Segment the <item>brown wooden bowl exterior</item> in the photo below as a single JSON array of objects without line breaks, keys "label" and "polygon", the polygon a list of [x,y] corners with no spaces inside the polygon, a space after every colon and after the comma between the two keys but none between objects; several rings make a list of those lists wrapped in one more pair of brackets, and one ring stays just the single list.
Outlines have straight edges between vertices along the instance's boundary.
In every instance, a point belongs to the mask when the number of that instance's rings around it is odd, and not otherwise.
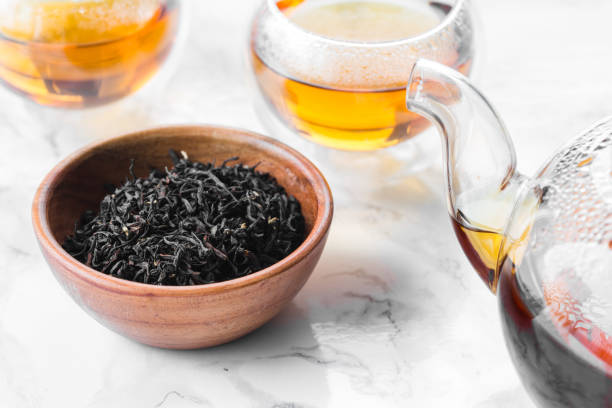
[{"label": "brown wooden bowl exterior", "polygon": [[[299,153],[275,140],[244,130],[215,126],[175,126],[147,130],[106,140],[81,149],[58,164],[43,180],[34,198],[32,214],[34,230],[44,256],[58,281],[81,307],[103,325],[134,340],[157,347],[181,349],[201,348],[222,344],[242,336],[261,326],[278,313],[301,289],[316,265],[324,247],[333,213],[332,195],[324,178],[316,167]],[[96,271],[72,258],[60,245],[82,212],[87,209],[96,209],[103,195],[105,183],[119,184],[126,176],[130,158],[136,158],[136,175],[145,176],[151,166],[160,167],[172,165],[167,154],[169,148],[186,151],[191,159],[204,162],[216,159],[217,163],[234,156],[240,156],[240,162],[251,165],[261,162],[257,170],[271,173],[285,189],[299,200],[305,217],[308,234],[304,243],[286,258],[265,269],[241,278],[213,284],[185,287],[154,286],[118,279]]]}]

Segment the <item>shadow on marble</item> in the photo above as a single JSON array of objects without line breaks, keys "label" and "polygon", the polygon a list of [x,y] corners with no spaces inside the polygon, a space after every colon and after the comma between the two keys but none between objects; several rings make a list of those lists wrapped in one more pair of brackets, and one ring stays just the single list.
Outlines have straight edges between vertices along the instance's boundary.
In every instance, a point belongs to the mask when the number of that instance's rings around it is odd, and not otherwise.
[{"label": "shadow on marble", "polygon": [[297,347],[302,348],[309,348],[316,347],[318,343],[315,339],[307,314],[293,302],[292,302],[278,315],[262,327],[243,337],[225,345],[200,351],[205,354],[228,353],[239,353],[246,350],[250,353],[254,353],[262,356],[271,356],[275,355],[282,350],[289,350]]},{"label": "shadow on marble", "polygon": [[[271,380],[286,381],[287,388],[308,386],[308,390],[316,394],[317,406],[327,406],[330,392],[325,373],[327,365],[333,363],[326,360],[320,350],[307,314],[293,302],[288,307],[264,326],[245,336],[227,344],[207,349],[183,351],[163,350],[158,351],[175,361],[182,360],[198,362],[200,369],[208,371],[217,368],[237,390],[263,406],[302,406],[302,402],[284,398],[275,391],[266,387],[275,386],[274,381],[268,384]],[[301,395],[295,389],[287,395]]]},{"label": "shadow on marble", "polygon": [[534,407],[533,403],[528,397],[524,389],[522,388],[514,388],[516,389],[500,391],[491,395],[490,397],[474,406],[474,408],[514,408],[518,406],[526,408],[529,407]]}]

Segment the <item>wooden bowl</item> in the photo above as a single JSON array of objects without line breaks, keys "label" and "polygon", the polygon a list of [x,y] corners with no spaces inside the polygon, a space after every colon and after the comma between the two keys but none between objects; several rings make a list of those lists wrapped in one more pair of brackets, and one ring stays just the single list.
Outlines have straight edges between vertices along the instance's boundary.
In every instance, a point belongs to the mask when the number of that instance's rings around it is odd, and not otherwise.
[{"label": "wooden bowl", "polygon": [[[60,284],[81,307],[103,325],[123,335],[143,343],[164,348],[189,349],[219,345],[240,337],[263,325],[279,312],[301,289],[315,267],[324,247],[333,213],[332,195],[324,177],[312,163],[296,151],[272,139],[248,131],[215,126],[185,126],[153,129],[106,140],[81,149],[58,164],[43,180],[34,198],[32,215],[35,233],[44,256]],[[104,185],[110,183],[117,185],[125,180],[131,157],[136,159],[136,175],[146,177],[151,166],[162,168],[172,165],[167,153],[171,149],[187,151],[191,159],[205,162],[239,156],[242,163],[252,165],[261,162],[258,170],[272,174],[284,188],[300,202],[306,225],[307,238],[293,253],[272,266],[247,276],[225,282],[186,287],[156,286],[119,279],[94,270],[74,259],[61,247],[61,243],[73,229],[75,222],[85,209],[97,210],[105,192]]]}]

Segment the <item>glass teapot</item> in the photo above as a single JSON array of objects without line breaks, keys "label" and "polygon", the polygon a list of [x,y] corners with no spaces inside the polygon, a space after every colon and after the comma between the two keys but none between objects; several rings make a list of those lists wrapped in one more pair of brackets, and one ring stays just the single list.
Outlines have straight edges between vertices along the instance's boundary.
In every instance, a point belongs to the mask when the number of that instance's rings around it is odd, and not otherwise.
[{"label": "glass teapot", "polygon": [[587,407],[612,406],[612,276],[612,141],[612,118],[600,122],[556,153],[532,179],[517,173],[514,149],[503,122],[485,97],[460,73],[434,62],[419,60],[413,67],[407,90],[407,108],[431,120],[442,136],[445,157],[448,205],[456,235],[470,262],[493,293],[497,292],[507,346],[525,387],[539,405],[554,407]]}]

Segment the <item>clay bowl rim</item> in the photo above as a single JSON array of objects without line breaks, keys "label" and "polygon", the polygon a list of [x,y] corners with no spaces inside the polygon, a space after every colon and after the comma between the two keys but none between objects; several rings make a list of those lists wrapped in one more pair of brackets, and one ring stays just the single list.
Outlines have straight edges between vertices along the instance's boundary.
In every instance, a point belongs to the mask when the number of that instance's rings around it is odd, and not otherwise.
[{"label": "clay bowl rim", "polygon": [[[333,198],[328,183],[318,168],[298,151],[272,138],[244,129],[226,126],[203,124],[201,125],[183,125],[155,127],[110,138],[89,144],[67,156],[48,172],[37,189],[32,203],[32,218],[35,235],[42,249],[46,249],[48,256],[76,277],[91,285],[129,295],[144,296],[197,296],[218,293],[251,285],[286,271],[300,262],[319,245],[326,236],[333,216]],[[67,253],[52,235],[47,218],[47,208],[51,193],[68,171],[85,159],[95,154],[96,150],[124,139],[131,139],[137,137],[154,137],[162,132],[165,137],[169,134],[191,134],[201,131],[200,137],[220,140],[229,138],[242,144],[256,145],[265,152],[276,150],[298,165],[295,170],[304,176],[314,188],[317,204],[317,214],[311,230],[301,245],[295,250],[277,263],[249,275],[221,282],[189,286],[160,286],[121,279],[100,272],[83,264]],[[216,136],[212,132],[221,132]]]}]

